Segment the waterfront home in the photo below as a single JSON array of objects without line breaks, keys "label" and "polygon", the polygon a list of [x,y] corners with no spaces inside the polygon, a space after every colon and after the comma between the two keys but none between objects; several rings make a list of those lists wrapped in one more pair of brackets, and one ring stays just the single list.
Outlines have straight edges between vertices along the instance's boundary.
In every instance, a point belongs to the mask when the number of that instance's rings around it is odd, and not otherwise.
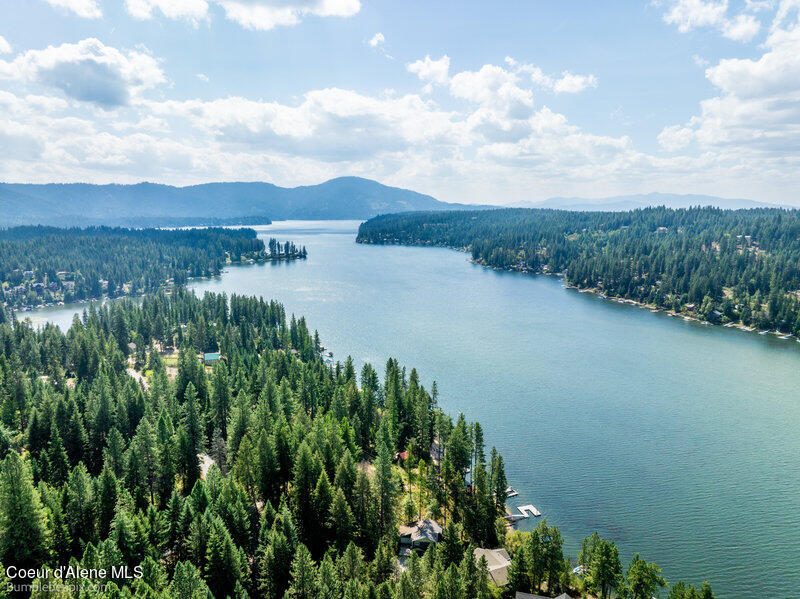
[{"label": "waterfront home", "polygon": [[442,533],[442,526],[434,520],[428,519],[424,519],[405,525],[399,526],[399,537],[401,549],[406,548],[423,551],[432,544],[438,543]]},{"label": "waterfront home", "polygon": [[505,585],[508,581],[508,570],[511,564],[510,557],[506,549],[492,549],[476,548],[473,553],[477,564],[483,556],[487,563],[488,571],[494,585],[500,587]]},{"label": "waterfront home", "polygon": [[221,354],[218,352],[211,353],[203,353],[203,363],[208,366],[211,366],[218,362],[221,358]]}]

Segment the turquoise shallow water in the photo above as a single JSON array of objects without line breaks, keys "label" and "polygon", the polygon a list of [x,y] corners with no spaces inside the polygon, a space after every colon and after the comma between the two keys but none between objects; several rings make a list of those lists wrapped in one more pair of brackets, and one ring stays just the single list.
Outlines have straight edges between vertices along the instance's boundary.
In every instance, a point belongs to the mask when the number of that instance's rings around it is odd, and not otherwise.
[{"label": "turquoise shallow water", "polygon": [[[308,260],[231,268],[218,279],[192,283],[194,290],[263,295],[283,302],[290,313],[303,314],[337,356],[382,366],[389,355],[417,368],[426,384],[437,379],[442,407],[454,414],[460,411],[483,424],[487,440],[504,454],[509,481],[521,492],[511,505],[532,503],[565,534],[569,554],[576,555],[580,539],[594,530],[616,539],[626,560],[636,551],[660,565],[669,580],[711,581],[719,597],[800,597],[800,343],[689,322],[565,289],[557,279],[491,271],[469,263],[465,254],[445,249],[355,245],[356,222],[280,222],[260,229],[265,237],[274,236],[308,246]],[[31,313],[68,326],[73,307]]]}]

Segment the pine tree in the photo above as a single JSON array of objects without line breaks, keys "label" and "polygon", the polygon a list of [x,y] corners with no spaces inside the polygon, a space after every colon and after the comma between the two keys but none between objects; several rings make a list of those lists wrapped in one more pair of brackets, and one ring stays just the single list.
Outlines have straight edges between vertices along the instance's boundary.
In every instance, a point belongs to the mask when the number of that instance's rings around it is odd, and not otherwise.
[{"label": "pine tree", "polygon": [[5,458],[0,469],[0,562],[7,567],[13,565],[22,568],[37,567],[45,563],[49,554],[50,532],[47,527],[47,518],[38,492],[34,486],[30,469],[17,452],[11,452]]},{"label": "pine tree", "polygon": [[337,486],[330,512],[329,525],[333,534],[333,538],[339,551],[343,551],[353,538],[355,524],[355,520],[351,509],[347,502],[345,495],[342,489]]},{"label": "pine tree", "polygon": [[202,578],[200,572],[195,566],[188,562],[178,562],[176,565],[172,582],[169,587],[169,596],[190,599],[213,599],[211,592],[206,583]]},{"label": "pine tree", "polygon": [[318,477],[313,457],[307,443],[304,441],[299,447],[293,473],[293,495],[297,525],[300,529],[302,538],[308,542],[315,529],[315,520],[316,516],[314,512],[313,494]]},{"label": "pine tree", "polygon": [[397,487],[392,469],[390,451],[386,442],[381,442],[378,448],[378,455],[375,465],[375,474],[374,481],[378,523],[378,532],[381,537],[388,534],[395,527],[395,500],[397,493]]},{"label": "pine tree", "polygon": [[172,421],[166,410],[162,410],[158,420],[157,431],[158,464],[156,475],[156,485],[160,505],[165,506],[173,491],[177,471],[178,453],[177,442]]},{"label": "pine tree", "polygon": [[330,528],[329,524],[332,504],[333,501],[331,487],[327,475],[323,469],[320,473],[314,492],[313,499],[313,506],[316,517],[315,522],[315,529],[313,534],[312,543],[313,555],[318,556],[322,555],[330,537]]},{"label": "pine tree", "polygon": [[206,553],[205,580],[215,597],[225,597],[234,594],[236,584],[242,577],[240,557],[237,549],[232,540],[230,535],[221,520],[216,520],[212,526]]},{"label": "pine tree", "polygon": [[317,595],[316,574],[316,568],[310,553],[308,549],[303,544],[299,544],[291,565],[291,583],[287,593],[291,599],[316,599]]},{"label": "pine tree", "polygon": [[256,450],[253,446],[249,433],[243,439],[239,446],[234,467],[234,475],[237,480],[245,489],[250,499],[251,503],[255,506],[258,493],[259,473],[258,468],[259,464]]},{"label": "pine tree", "polygon": [[121,434],[118,429],[115,427],[110,430],[106,440],[107,444],[103,451],[104,458],[104,462],[109,465],[111,469],[117,478],[124,476],[125,472],[125,442]]},{"label": "pine tree", "polygon": [[82,554],[87,543],[95,541],[95,526],[96,520],[94,496],[90,477],[83,463],[79,463],[68,476],[65,492],[65,513],[73,543],[73,554],[78,555]]},{"label": "pine tree", "polygon": [[69,459],[57,427],[55,421],[52,422],[50,440],[46,454],[47,470],[49,482],[55,485],[61,485],[66,479],[69,472]]},{"label": "pine tree", "polygon": [[211,424],[215,429],[219,429],[222,433],[223,438],[227,438],[227,430],[228,418],[231,402],[231,393],[229,383],[228,369],[224,361],[220,360],[214,367],[212,378],[212,394],[211,417]]},{"label": "pine tree", "polygon": [[116,513],[119,488],[118,480],[107,463],[97,481],[96,495],[97,499],[97,520],[98,534],[99,538],[104,539],[108,536],[111,523]]}]

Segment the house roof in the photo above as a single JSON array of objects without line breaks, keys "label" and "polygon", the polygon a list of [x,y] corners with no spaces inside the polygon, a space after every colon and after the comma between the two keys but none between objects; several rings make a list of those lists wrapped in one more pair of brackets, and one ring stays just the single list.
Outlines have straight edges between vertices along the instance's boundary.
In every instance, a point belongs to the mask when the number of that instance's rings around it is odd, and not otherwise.
[{"label": "house roof", "polygon": [[511,564],[509,553],[504,549],[491,549],[477,548],[473,551],[476,562],[483,556],[486,560],[489,574],[493,582],[496,586],[504,586],[508,581],[508,568]]},{"label": "house roof", "polygon": [[439,538],[442,533],[442,526],[435,521],[430,519],[426,519],[415,522],[410,525],[399,526],[399,537],[410,537],[411,543],[422,542],[438,542]]},{"label": "house roof", "polygon": [[216,352],[217,353],[205,353],[204,356],[204,360],[216,360],[220,359],[220,353]]}]

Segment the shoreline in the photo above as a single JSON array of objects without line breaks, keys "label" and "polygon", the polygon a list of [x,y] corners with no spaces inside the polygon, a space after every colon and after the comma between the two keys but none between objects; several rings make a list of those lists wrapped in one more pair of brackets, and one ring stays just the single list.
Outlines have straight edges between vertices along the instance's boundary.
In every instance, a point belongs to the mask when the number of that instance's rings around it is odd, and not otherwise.
[{"label": "shoreline", "polygon": [[[500,272],[508,272],[531,276],[547,276],[557,278],[563,282],[565,288],[574,290],[580,293],[590,293],[604,299],[648,309],[654,313],[663,313],[673,317],[679,317],[686,321],[692,321],[707,326],[737,329],[741,331],[756,333],[760,335],[772,335],[778,339],[787,340],[795,339],[800,344],[800,336],[775,330],[763,329],[753,326],[748,326],[740,322],[715,323],[707,321],[691,313],[683,312],[676,312],[668,308],[619,296],[608,295],[597,287],[580,287],[567,281],[565,273],[554,273],[538,271],[527,268],[518,268],[511,266],[503,268],[491,266],[470,257],[468,261],[473,264],[481,267]],[[469,254],[469,247],[458,247],[441,244],[435,244],[387,242],[375,243],[356,239],[356,242],[368,245],[398,245],[408,247],[439,247]]]},{"label": "shoreline", "polygon": [[[184,287],[191,281],[209,280],[220,276],[224,273],[224,269],[218,273],[205,276],[187,277],[187,284],[177,285],[167,283],[153,290],[134,293],[125,293],[115,296],[104,295],[99,297],[76,299],[67,303],[62,300],[55,302],[42,303],[34,305],[13,306],[6,304],[0,304],[0,309],[5,308],[13,314],[22,313],[29,314],[47,308],[62,308],[98,302],[103,303],[107,301],[128,298],[140,298],[163,290],[168,291],[177,287]],[[247,266],[272,262],[288,262],[305,258],[299,255],[271,257],[264,259],[248,259],[243,261],[226,263],[224,267],[233,266]]]}]

